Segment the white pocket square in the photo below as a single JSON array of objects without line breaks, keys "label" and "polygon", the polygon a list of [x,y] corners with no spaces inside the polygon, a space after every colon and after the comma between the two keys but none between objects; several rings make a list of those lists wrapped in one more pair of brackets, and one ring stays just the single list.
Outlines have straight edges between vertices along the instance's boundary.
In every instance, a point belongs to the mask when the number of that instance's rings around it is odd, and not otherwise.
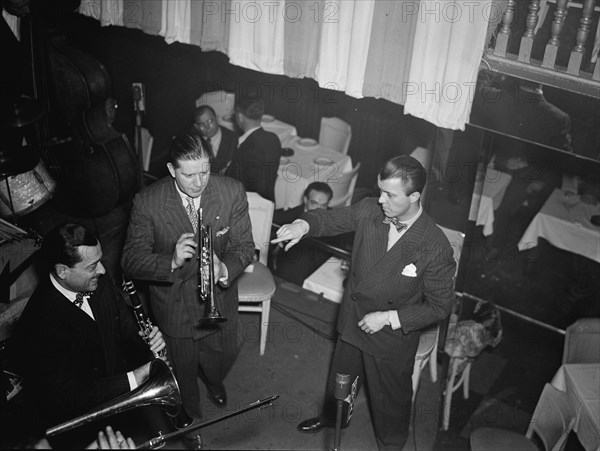
[{"label": "white pocket square", "polygon": [[403,268],[402,275],[410,277],[415,277],[417,276],[416,267],[415,265],[411,263]]},{"label": "white pocket square", "polygon": [[221,236],[227,233],[230,229],[230,227],[226,227],[222,229],[218,231],[217,230],[216,237],[217,237]]}]

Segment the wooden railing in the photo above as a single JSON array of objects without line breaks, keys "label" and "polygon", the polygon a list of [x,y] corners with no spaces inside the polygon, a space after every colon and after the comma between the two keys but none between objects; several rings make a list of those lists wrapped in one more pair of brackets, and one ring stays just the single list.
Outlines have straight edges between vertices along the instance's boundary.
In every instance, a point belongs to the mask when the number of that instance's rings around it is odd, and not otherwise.
[{"label": "wooden railing", "polygon": [[[530,0],[525,14],[519,14],[522,0],[508,0],[501,21],[495,34],[495,42],[487,50],[484,60],[492,70],[527,79],[600,99],[600,65],[597,61],[600,44],[600,25],[592,30],[592,25],[597,18],[597,13],[600,9],[596,4],[596,0],[586,0],[575,2],[564,0]],[[545,21],[547,14],[550,9],[550,4],[555,4],[553,19],[542,35],[550,34],[547,41],[541,43],[536,38]],[[565,34],[571,36],[575,34],[574,45],[569,49],[564,48],[569,39],[564,39]],[[567,17],[571,19],[574,14],[578,21],[570,20],[571,28],[565,26]],[[568,51],[568,61],[561,61],[560,56]],[[514,29],[522,31],[520,38],[514,35]],[[516,22],[520,15],[524,23]],[[540,52],[540,44],[545,47]]]}]

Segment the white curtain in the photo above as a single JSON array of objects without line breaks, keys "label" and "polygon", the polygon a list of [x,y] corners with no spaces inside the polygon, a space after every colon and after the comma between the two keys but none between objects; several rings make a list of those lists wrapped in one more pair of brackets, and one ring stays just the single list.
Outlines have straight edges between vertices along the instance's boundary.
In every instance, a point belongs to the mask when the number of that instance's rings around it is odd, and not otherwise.
[{"label": "white curtain", "polygon": [[488,21],[493,11],[492,1],[422,0],[419,6],[419,16],[416,28],[409,78],[406,88],[406,102],[404,112],[423,119],[443,128],[464,130],[469,117],[480,61],[483,53]]},{"label": "white curtain", "polygon": [[229,40],[229,56],[232,64],[259,71],[274,74],[284,74],[284,1],[263,1],[233,0],[230,6],[230,12],[233,16],[230,21]]},{"label": "white curtain", "polygon": [[123,0],[81,0],[79,11],[80,13],[94,18],[100,21],[102,26],[112,25],[123,26],[124,11],[123,4]]},{"label": "white curtain", "polygon": [[323,8],[321,38],[316,75],[320,87],[344,91],[349,95],[358,98],[363,97],[363,90],[375,3],[371,0],[357,0],[352,2],[346,0],[326,1]]},{"label": "white curtain", "polygon": [[191,0],[162,0],[162,18],[161,29],[159,34],[164,37],[166,42],[170,44],[177,41],[183,43],[190,43],[191,27]]}]

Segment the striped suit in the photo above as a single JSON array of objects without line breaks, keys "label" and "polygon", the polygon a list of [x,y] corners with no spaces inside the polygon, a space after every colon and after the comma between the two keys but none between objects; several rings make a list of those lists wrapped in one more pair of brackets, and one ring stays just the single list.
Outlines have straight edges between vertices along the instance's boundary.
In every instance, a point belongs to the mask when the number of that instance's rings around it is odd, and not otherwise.
[{"label": "striped suit", "polygon": [[149,282],[150,303],[153,315],[166,340],[170,358],[174,365],[186,409],[191,416],[200,417],[199,392],[196,379],[198,375],[209,385],[217,387],[221,383],[232,365],[239,350],[238,304],[236,279],[252,260],[254,249],[246,195],[242,185],[233,179],[212,174],[201,198],[204,223],[212,226],[214,251],[228,268],[230,286],[226,288],[215,286],[214,292],[216,305],[228,321],[216,327],[199,327],[199,319],[204,316],[205,306],[199,303],[197,258],[187,261],[181,268],[171,272],[171,261],[177,240],[184,233],[194,232],[172,177],[166,177],[147,187],[135,196],[122,261],[123,271],[131,277]]},{"label": "striped suit", "polygon": [[[388,252],[387,247],[389,226],[382,223],[384,216],[376,198],[367,198],[349,207],[329,210],[313,210],[301,216],[310,224],[308,236],[326,236],[355,231],[349,279],[340,308],[337,328],[339,337],[328,381],[324,411],[325,417],[334,418],[333,390],[336,373],[350,374],[353,381],[359,375],[358,389],[363,378],[367,380],[376,437],[380,448],[401,449],[407,437],[412,391],[411,377],[421,329],[448,316],[454,299],[452,280],[455,268],[452,250],[446,237],[425,211]],[[356,325],[368,312],[397,310],[402,328],[394,330],[387,326],[371,336],[365,333]],[[407,265],[414,265],[417,273],[414,277],[407,275]]]}]

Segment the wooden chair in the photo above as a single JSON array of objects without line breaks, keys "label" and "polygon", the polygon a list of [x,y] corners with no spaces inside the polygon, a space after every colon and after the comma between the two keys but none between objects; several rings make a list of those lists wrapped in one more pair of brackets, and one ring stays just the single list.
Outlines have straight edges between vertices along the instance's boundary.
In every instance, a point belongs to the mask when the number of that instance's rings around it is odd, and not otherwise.
[{"label": "wooden chair", "polygon": [[[430,376],[433,383],[437,381],[437,357],[440,328],[440,323],[436,323],[421,332],[420,340],[416,354],[412,378],[413,388],[413,403],[418,389],[421,374],[426,365],[429,363]],[[464,241],[464,234],[460,232],[438,226],[444,233],[448,239],[453,250],[453,256],[457,264],[455,275],[458,271],[458,265]]]},{"label": "wooden chair", "polygon": [[330,186],[333,192],[333,196],[329,204],[330,207],[345,206],[349,206],[351,203],[358,175],[361,165],[360,161],[351,171],[343,173],[335,178],[327,180],[328,185]]},{"label": "wooden chair", "polygon": [[263,198],[256,193],[248,192],[249,213],[252,225],[252,232],[256,249],[260,252],[258,261],[252,262],[238,280],[239,312],[248,312],[261,313],[260,336],[260,346],[259,350],[260,356],[264,355],[267,339],[271,299],[277,288],[273,277],[267,265],[270,235],[274,206],[273,202]]},{"label": "wooden chair", "polygon": [[351,126],[340,118],[334,117],[322,117],[321,122],[319,140],[319,144],[339,152],[345,155],[347,154],[351,138]]},{"label": "wooden chair", "polygon": [[563,352],[562,364],[573,363],[600,363],[600,318],[582,318],[567,327]]},{"label": "wooden chair", "polygon": [[479,428],[472,432],[470,439],[471,451],[499,451],[510,450],[514,451],[525,450],[535,451],[539,449],[535,444],[533,440],[537,435],[545,451],[559,451],[563,449],[569,433],[573,427],[576,415],[567,398],[566,394],[556,389],[551,384],[546,384],[540,397],[525,436],[513,431],[498,428],[486,427]]}]

